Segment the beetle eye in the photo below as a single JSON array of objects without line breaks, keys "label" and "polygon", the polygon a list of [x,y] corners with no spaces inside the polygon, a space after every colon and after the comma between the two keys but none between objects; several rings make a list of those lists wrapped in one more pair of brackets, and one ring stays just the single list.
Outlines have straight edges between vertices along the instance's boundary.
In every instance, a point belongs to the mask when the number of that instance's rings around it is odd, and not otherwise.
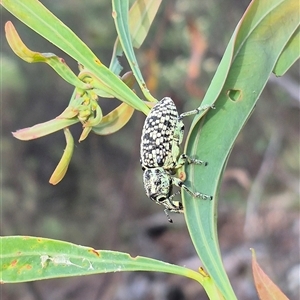
[{"label": "beetle eye", "polygon": [[158,202],[162,202],[166,200],[166,197],[162,195],[156,195],[155,197],[155,201]]}]

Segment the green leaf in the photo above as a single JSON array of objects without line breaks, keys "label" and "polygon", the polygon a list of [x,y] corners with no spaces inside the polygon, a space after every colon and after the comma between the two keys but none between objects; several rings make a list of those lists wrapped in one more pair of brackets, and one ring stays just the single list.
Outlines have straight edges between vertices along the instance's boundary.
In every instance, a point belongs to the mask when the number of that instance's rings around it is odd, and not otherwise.
[{"label": "green leaf", "polygon": [[66,147],[60,160],[51,177],[49,181],[51,184],[55,185],[59,183],[62,180],[66,173],[73,154],[74,146],[74,140],[71,133],[68,128],[65,128],[64,131],[66,142]]},{"label": "green leaf", "polygon": [[300,55],[300,28],[299,26],[292,36],[279,57],[273,71],[276,76],[283,76],[288,69],[299,59]]},{"label": "green leaf", "polygon": [[132,42],[134,48],[138,48],[141,46],[145,39],[162,1],[163,0],[136,0],[132,6],[129,12],[129,30]]},{"label": "green leaf", "polygon": [[43,62],[49,65],[65,80],[71,84],[79,88],[84,89],[90,88],[86,84],[79,80],[78,78],[66,64],[64,60],[51,53],[44,53],[34,52],[27,48],[23,42],[15,29],[14,25],[10,21],[5,24],[6,37],[10,46],[15,53],[17,55],[24,60],[29,63]]},{"label": "green leaf", "polygon": [[106,91],[109,91],[111,95],[130,105],[148,115],[149,110],[146,104],[140,100],[138,96],[112,72],[105,66],[101,62],[89,48],[76,36],[74,32],[70,29],[48,10],[40,1],[34,0],[29,0],[25,1],[21,0],[1,0],[0,4],[29,27],[62,50],[84,66],[87,69],[91,71],[102,83],[106,87]]},{"label": "green leaf", "polygon": [[[137,59],[136,59],[133,47],[129,28],[128,11],[128,0],[112,0],[113,8],[113,16],[121,45],[130,66],[144,95],[149,101],[156,102],[157,100],[152,96],[147,88],[144,80],[138,65]],[[139,7],[143,10],[141,13],[141,22],[139,28],[146,31],[148,29],[143,21],[147,15],[148,11],[145,9],[150,8],[145,4],[150,1],[144,0],[140,1]],[[115,44],[115,50],[120,52],[120,48]],[[152,19],[150,15],[149,20]],[[149,28],[151,24],[150,22]]]},{"label": "green leaf", "polygon": [[259,97],[279,57],[299,25],[299,2],[292,0],[271,0],[267,1],[253,0],[236,29],[213,80],[202,103],[207,104],[215,103],[216,109],[208,111],[204,118],[196,117],[189,133],[185,153],[209,163],[207,167],[192,165],[186,167],[187,173],[187,183],[192,183],[192,190],[215,196],[213,201],[205,201],[193,198],[184,192],[183,199],[186,220],[191,237],[200,258],[206,270],[213,279],[226,299],[236,299],[233,291],[223,266],[218,243],[216,222],[217,218],[217,195],[222,176],[229,156],[237,136],[250,116]]},{"label": "green leaf", "polygon": [[92,127],[92,129],[96,134],[101,135],[106,135],[111,134],[117,131],[127,124],[133,114],[134,111],[130,105],[129,107],[126,103],[122,103],[122,104],[102,118],[101,122],[97,125]]},{"label": "green leaf", "polygon": [[30,281],[61,277],[80,276],[85,275],[125,271],[143,271],[162,272],[180,275],[196,280],[204,287],[211,299],[223,299],[218,296],[216,288],[211,279],[203,272],[199,273],[189,269],[157,260],[140,256],[132,257],[128,254],[120,252],[104,250],[96,250],[92,248],[77,245],[67,242],[37,237],[19,236],[10,236],[8,237],[0,237],[0,282],[5,283],[26,282]]},{"label": "green leaf", "polygon": [[34,139],[45,136],[77,123],[80,121],[76,118],[70,119],[63,119],[57,118],[46,122],[35,125],[34,126],[18,130],[17,131],[12,133],[14,137],[20,140],[24,140],[25,141]]},{"label": "green leaf", "polygon": [[[142,44],[147,35],[154,18],[161,3],[161,0],[136,0],[132,6],[129,12],[129,30],[133,46],[138,49]],[[119,38],[117,38],[114,47],[114,49],[110,64],[109,69],[116,74],[118,74],[121,72],[122,68],[118,60],[118,56],[123,56],[123,50]]]}]

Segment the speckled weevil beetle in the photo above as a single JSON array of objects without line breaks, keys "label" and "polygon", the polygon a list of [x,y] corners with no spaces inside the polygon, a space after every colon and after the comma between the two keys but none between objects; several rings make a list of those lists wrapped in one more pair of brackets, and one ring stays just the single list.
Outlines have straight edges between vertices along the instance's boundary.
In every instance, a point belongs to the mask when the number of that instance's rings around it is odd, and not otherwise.
[{"label": "speckled weevil beetle", "polygon": [[165,207],[164,211],[167,217],[169,222],[172,222],[168,212],[183,213],[183,207],[181,201],[174,201],[173,199],[180,191],[172,195],[173,185],[177,186],[187,192],[192,196],[206,200],[211,200],[212,196],[197,192],[193,192],[185,185],[183,181],[174,176],[177,170],[186,163],[190,163],[207,166],[207,162],[192,158],[183,153],[180,156],[180,145],[182,141],[184,132],[184,124],[182,120],[184,117],[199,113],[201,111],[210,108],[214,108],[214,106],[207,106],[202,109],[196,109],[179,115],[176,106],[171,98],[165,97],[154,106],[146,118],[143,127],[141,139],[140,154],[141,158],[140,160],[143,172],[143,182],[147,196],[156,203]]}]

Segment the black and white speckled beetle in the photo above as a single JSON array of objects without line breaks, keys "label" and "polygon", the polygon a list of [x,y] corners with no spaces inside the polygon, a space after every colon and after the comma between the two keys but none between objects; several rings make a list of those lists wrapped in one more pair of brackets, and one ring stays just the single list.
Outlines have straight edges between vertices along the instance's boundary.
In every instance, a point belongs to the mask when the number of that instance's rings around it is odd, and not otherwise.
[{"label": "black and white speckled beetle", "polygon": [[[202,109],[196,109],[179,115],[176,106],[171,98],[165,97],[154,106],[145,120],[142,132],[140,151],[142,171],[144,171],[143,178],[144,185],[147,196],[156,203],[165,206],[164,211],[170,223],[172,220],[169,216],[168,212],[183,213],[183,207],[181,202],[172,200],[180,191],[172,195],[173,184],[183,189],[191,195],[205,200],[207,199],[211,200],[213,196],[191,191],[179,178],[173,177],[177,169],[181,167],[186,163],[202,164],[207,165],[207,163],[200,160],[191,158],[184,154],[180,154],[180,145],[182,141],[184,132],[184,125],[182,119],[187,116],[199,113]],[[204,107],[204,110],[210,107]]]}]

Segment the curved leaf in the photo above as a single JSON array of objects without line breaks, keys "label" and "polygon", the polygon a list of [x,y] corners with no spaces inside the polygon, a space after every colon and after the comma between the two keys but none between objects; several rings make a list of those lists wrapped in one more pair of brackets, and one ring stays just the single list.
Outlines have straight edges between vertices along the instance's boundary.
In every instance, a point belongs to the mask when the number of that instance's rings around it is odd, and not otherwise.
[{"label": "curved leaf", "polygon": [[96,134],[101,135],[106,135],[111,134],[117,131],[127,124],[133,114],[134,110],[133,108],[125,103],[122,103],[122,104],[102,118],[101,122],[97,125],[92,127],[92,129]]},{"label": "curved leaf", "polygon": [[9,11],[16,17],[32,29],[80,63],[87,69],[97,76],[112,96],[118,98],[136,109],[141,111],[147,115],[149,111],[148,107],[141,100],[137,95],[112,72],[105,66],[101,62],[89,48],[76,36],[74,32],[70,29],[48,10],[40,1],[34,0],[29,0],[25,1],[21,0],[1,0],[0,4]]},{"label": "curved leaf", "polygon": [[83,127],[90,127],[97,126],[101,121],[103,117],[103,115],[101,107],[97,104],[96,109],[94,112],[95,117],[91,117],[85,122],[84,123]]},{"label": "curved leaf", "polygon": [[215,103],[216,109],[208,111],[205,117],[199,121],[199,115],[194,121],[188,136],[185,152],[209,163],[206,168],[200,166],[192,165],[186,167],[188,183],[192,182],[192,189],[201,192],[214,196],[214,201],[205,201],[193,198],[185,193],[183,199],[186,220],[190,234],[199,256],[206,270],[214,280],[226,299],[236,299],[223,266],[218,243],[216,223],[217,213],[216,209],[218,189],[225,166],[235,140],[254,108],[255,104],[265,85],[279,57],[293,34],[299,25],[299,2],[292,0],[273,0],[267,1],[253,0],[236,29],[210,87],[204,99],[205,104]]},{"label": "curved leaf", "polygon": [[92,129],[92,127],[84,127],[79,139],[79,142],[81,142],[86,139],[86,138],[91,131]]},{"label": "curved leaf", "polygon": [[51,184],[55,185],[59,183],[62,180],[66,173],[73,154],[74,146],[74,140],[70,131],[68,128],[65,128],[64,131],[66,142],[66,147],[60,160],[49,181]]},{"label": "curved leaf", "polygon": [[20,140],[30,140],[42,137],[60,130],[64,128],[68,127],[79,122],[80,121],[76,118],[70,119],[63,119],[57,118],[46,122],[35,125],[34,126],[18,130],[17,131],[12,133],[14,137]]},{"label": "curved leaf", "polygon": [[260,267],[257,262],[255,253],[254,249],[251,249],[252,253],[252,269],[255,285],[260,299],[264,299],[269,300],[267,299],[282,300],[288,300],[288,299],[283,293],[270,279],[264,272]]},{"label": "curved leaf", "polygon": [[47,63],[49,65],[66,81],[75,86],[79,88],[85,89],[90,88],[78,78],[67,65],[64,60],[51,53],[44,53],[34,52],[27,48],[21,39],[16,30],[13,24],[9,20],[5,25],[6,38],[11,48],[15,53],[17,55],[22,59],[30,63],[41,62]]},{"label": "curved leaf", "polygon": [[12,236],[8,237],[0,237],[0,279],[1,283],[5,283],[26,282],[30,281],[61,277],[80,276],[85,275],[125,271],[151,271],[175,274],[187,277],[195,280],[202,284],[211,299],[221,299],[215,286],[209,276],[203,272],[196,272],[187,268],[171,264],[157,260],[140,256],[132,257],[128,254],[120,252],[104,250],[96,250],[92,248],[77,245],[67,242],[37,237],[19,236]]},{"label": "curved leaf", "polygon": [[294,33],[285,47],[278,59],[273,71],[276,76],[283,76],[288,69],[299,59],[300,53],[300,27],[298,27],[298,28]]}]

